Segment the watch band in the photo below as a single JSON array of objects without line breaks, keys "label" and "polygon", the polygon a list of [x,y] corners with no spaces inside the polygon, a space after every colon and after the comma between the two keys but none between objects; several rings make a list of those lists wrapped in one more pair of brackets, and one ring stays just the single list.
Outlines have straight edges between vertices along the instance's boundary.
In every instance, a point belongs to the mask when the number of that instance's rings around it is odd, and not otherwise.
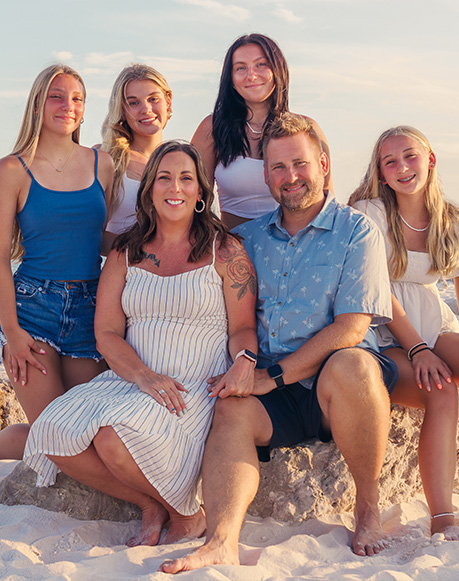
[{"label": "watch band", "polygon": [[248,359],[254,363],[256,365],[258,360],[257,355],[251,351],[247,349],[242,349],[236,356],[234,360],[235,361],[240,357],[242,356]]},{"label": "watch band", "polygon": [[285,385],[283,374],[284,372],[282,368],[279,364],[275,364],[267,368],[268,375],[275,381],[277,387],[284,387]]}]

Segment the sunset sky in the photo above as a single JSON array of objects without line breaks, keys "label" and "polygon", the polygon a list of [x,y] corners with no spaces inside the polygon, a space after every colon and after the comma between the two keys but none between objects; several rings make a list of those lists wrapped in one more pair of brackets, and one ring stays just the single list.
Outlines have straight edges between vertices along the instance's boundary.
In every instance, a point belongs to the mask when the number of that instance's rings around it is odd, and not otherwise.
[{"label": "sunset sky", "polygon": [[213,108],[224,54],[234,39],[244,33],[260,32],[275,38],[286,56],[291,71],[290,110],[313,117],[323,129],[331,146],[333,175],[337,197],[345,201],[364,173],[375,140],[384,129],[397,124],[412,124],[427,134],[437,155],[439,172],[448,197],[459,202],[458,168],[459,164],[459,3],[455,0],[288,0],[284,2],[265,0],[236,0],[230,3],[213,0],[133,0],[129,2],[114,0],[24,0],[2,4],[2,33],[0,37],[0,155],[6,155],[11,149],[17,135],[29,88],[39,71],[58,60],[77,68],[89,89],[81,143],[91,145],[100,141],[100,126],[105,115],[111,86],[118,73],[127,63],[146,62],[164,74],[173,89],[173,116],[164,134],[165,138],[190,139],[197,125]]}]

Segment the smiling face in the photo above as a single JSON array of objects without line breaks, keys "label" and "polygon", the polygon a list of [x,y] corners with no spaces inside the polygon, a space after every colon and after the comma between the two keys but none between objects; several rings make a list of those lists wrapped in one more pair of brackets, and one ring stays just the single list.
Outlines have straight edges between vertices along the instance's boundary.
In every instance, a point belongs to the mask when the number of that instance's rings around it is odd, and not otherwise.
[{"label": "smiling face", "polygon": [[126,84],[124,110],[127,122],[134,134],[145,135],[153,135],[163,130],[168,120],[169,113],[171,105],[170,97],[166,96],[157,83],[149,79],[144,79],[140,80],[133,80]]},{"label": "smiling face", "polygon": [[201,199],[201,193],[194,161],[190,156],[181,151],[174,151],[164,155],[158,167],[152,190],[152,200],[156,213],[158,222],[165,220],[173,221],[192,220],[197,201]]},{"label": "smiling face", "polygon": [[235,89],[247,103],[259,103],[264,101],[272,95],[275,87],[273,74],[266,56],[261,47],[257,44],[250,43],[241,46],[234,51],[232,62],[232,77],[233,85]]},{"label": "smiling face", "polygon": [[324,197],[324,179],[328,172],[328,159],[326,155],[320,152],[316,143],[304,133],[270,140],[266,149],[265,164],[265,178],[273,197],[285,209],[291,211],[305,210],[315,203],[321,201]]},{"label": "smiling face", "polygon": [[403,135],[389,137],[383,142],[380,152],[380,177],[382,182],[390,186],[397,195],[412,195],[418,193],[424,193],[430,169],[434,168],[436,161],[435,156],[432,152],[428,152],[424,146],[416,139]]},{"label": "smiling face", "polygon": [[43,112],[43,121],[42,130],[57,132],[61,134],[71,134],[80,124],[82,120],[84,112],[84,89],[80,82],[74,77],[68,74],[60,74],[54,78],[50,85],[45,102]]}]

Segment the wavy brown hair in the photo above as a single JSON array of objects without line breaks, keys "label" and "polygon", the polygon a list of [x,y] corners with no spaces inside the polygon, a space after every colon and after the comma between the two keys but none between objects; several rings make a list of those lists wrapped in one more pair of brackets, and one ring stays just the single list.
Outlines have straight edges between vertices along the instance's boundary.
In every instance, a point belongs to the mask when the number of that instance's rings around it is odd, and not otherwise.
[{"label": "wavy brown hair", "polygon": [[128,230],[117,237],[114,243],[114,248],[120,252],[128,248],[128,259],[131,264],[138,264],[144,257],[143,246],[155,237],[156,231],[156,213],[152,199],[152,190],[161,161],[168,154],[174,152],[183,152],[193,160],[201,193],[202,199],[205,203],[204,211],[200,213],[194,213],[189,235],[189,239],[192,249],[188,257],[188,262],[196,263],[212,251],[213,243],[217,234],[220,244],[224,244],[229,234],[227,227],[222,222],[211,210],[214,197],[213,191],[209,183],[201,157],[197,150],[190,143],[173,140],[163,143],[154,151],[147,164],[140,184],[137,196],[136,223]]},{"label": "wavy brown hair", "polygon": [[[380,154],[382,145],[387,138],[397,136],[404,136],[416,140],[425,150],[428,155],[432,150],[429,142],[425,135],[415,128],[408,126],[398,126],[387,130],[381,134],[374,147],[369,166],[361,183],[351,196],[348,203],[352,205],[357,201],[379,198],[384,203],[388,228],[388,235],[391,247],[391,254],[388,262],[391,279],[398,280],[406,272],[408,257],[397,200],[394,190],[388,185],[381,182]],[[459,223],[459,210],[456,206],[445,200],[439,182],[436,164],[429,172],[425,187],[424,201],[429,219],[426,244],[431,264],[430,273],[438,273],[442,276],[448,276],[455,272],[459,265],[459,240],[457,231]]]}]

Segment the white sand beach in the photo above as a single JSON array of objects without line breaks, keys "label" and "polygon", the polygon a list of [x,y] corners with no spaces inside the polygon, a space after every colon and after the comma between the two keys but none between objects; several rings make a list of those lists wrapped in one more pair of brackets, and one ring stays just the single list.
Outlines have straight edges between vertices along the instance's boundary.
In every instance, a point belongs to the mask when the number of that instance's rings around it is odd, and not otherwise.
[{"label": "white sand beach", "polygon": [[[382,512],[383,526],[389,542],[388,547],[376,557],[358,557],[351,552],[350,545],[353,517],[349,512],[295,524],[289,524],[247,516],[242,532],[240,544],[241,566],[215,566],[196,571],[181,573],[178,578],[199,581],[204,579],[240,581],[295,580],[304,579],[398,581],[459,580],[459,542],[447,542],[439,534],[431,539],[428,532],[430,522],[428,510],[424,498],[420,494],[410,502],[394,506]],[[132,580],[163,579],[171,577],[157,570],[165,558],[181,556],[203,542],[198,540],[166,546],[129,548],[123,544],[139,527],[140,522],[120,523],[104,521],[80,521],[59,513],[51,512],[32,506],[0,506],[0,580],[16,581],[24,579],[69,580]],[[16,461],[0,461],[0,479],[6,476],[16,465]],[[459,489],[454,496],[455,511],[459,510]]]}]

